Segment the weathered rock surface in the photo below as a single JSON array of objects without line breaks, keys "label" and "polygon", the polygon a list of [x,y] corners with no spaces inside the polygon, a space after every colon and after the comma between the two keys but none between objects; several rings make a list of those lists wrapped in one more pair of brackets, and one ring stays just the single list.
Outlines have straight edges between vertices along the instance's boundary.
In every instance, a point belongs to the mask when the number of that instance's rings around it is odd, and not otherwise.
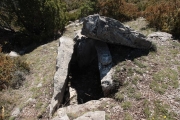
[{"label": "weathered rock surface", "polygon": [[140,48],[147,49],[151,48],[152,44],[150,41],[148,41],[146,37],[142,34],[124,25],[118,21],[114,19],[106,17],[100,16],[97,14],[93,15],[91,15],[85,18],[83,23],[82,34],[90,38],[92,38],[98,40],[104,41],[104,42],[116,44],[123,45],[135,48]]},{"label": "weathered rock surface", "polygon": [[59,112],[58,116],[55,117],[51,120],[70,120],[66,113],[64,112],[63,112],[60,114]]},{"label": "weathered rock surface", "polygon": [[[101,113],[101,115],[103,119],[92,119],[95,120],[104,120],[105,114],[106,113],[102,111],[100,112],[88,112],[91,111],[97,111],[100,106],[100,108],[103,107],[107,107],[104,105],[109,105],[111,103],[116,101],[110,98],[103,98],[99,100],[94,100],[84,103],[86,104],[73,105],[62,108],[59,108],[57,111],[57,113],[54,119],[51,120],[60,120],[66,116],[68,115],[70,119],[70,115],[74,120],[76,117],[76,120],[82,120],[81,118],[83,118],[87,116],[88,114],[89,116],[90,114],[91,118],[96,118],[97,114]],[[89,119],[85,119],[83,120],[88,120]]]},{"label": "weathered rock surface", "polygon": [[152,39],[156,40],[159,40],[163,41],[170,40],[172,39],[172,35],[168,33],[164,32],[154,32],[150,34],[146,37],[150,40],[154,40]]},{"label": "weathered rock surface", "polygon": [[54,77],[54,91],[50,106],[50,116],[52,115],[57,108],[59,108],[59,105],[62,103],[63,97],[67,83],[67,79],[68,73],[69,65],[73,52],[74,43],[72,39],[64,36],[63,35],[60,39],[60,45],[58,49],[57,63],[56,68],[57,70]]},{"label": "weathered rock surface", "polygon": [[108,47],[106,43],[105,42],[97,41],[95,43],[95,47],[97,51],[98,59],[98,65],[100,73],[101,83],[102,89],[105,96],[109,94],[110,90],[112,90],[114,88],[114,84],[112,78],[112,71],[114,71],[110,69],[112,69],[112,57]]},{"label": "weathered rock surface", "polygon": [[88,112],[81,116],[73,120],[105,120],[105,111],[95,111],[93,112]]},{"label": "weathered rock surface", "polygon": [[20,109],[19,108],[15,108],[11,115],[14,117],[17,117],[20,113]]},{"label": "weathered rock surface", "polygon": [[75,89],[71,87],[69,87],[69,91],[70,95],[69,100],[69,104],[72,105],[78,104],[77,99],[77,93]]}]

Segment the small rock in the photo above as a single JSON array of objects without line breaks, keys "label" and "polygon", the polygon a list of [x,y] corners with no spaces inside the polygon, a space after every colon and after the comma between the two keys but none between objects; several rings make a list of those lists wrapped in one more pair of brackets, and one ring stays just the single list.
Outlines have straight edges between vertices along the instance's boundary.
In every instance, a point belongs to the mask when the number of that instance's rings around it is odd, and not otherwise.
[{"label": "small rock", "polygon": [[69,118],[66,113],[65,109],[60,110],[62,111],[58,111],[58,116],[57,116],[51,120],[69,120]]},{"label": "small rock", "polygon": [[105,120],[105,111],[95,111],[93,112],[88,112],[81,116],[73,120]]},{"label": "small rock", "polygon": [[54,47],[50,47],[50,49],[56,49]]},{"label": "small rock", "polygon": [[31,102],[36,102],[36,100],[31,98],[29,98],[26,102],[26,103]]},{"label": "small rock", "polygon": [[81,24],[78,23],[76,23],[75,26],[77,27]]},{"label": "small rock", "polygon": [[17,117],[20,113],[20,109],[19,108],[15,108],[11,115],[14,117]]},{"label": "small rock", "polygon": [[38,88],[41,87],[42,87],[42,83],[39,83],[37,86]]},{"label": "small rock", "polygon": [[19,56],[18,53],[14,52],[16,51],[11,51],[9,54],[10,57],[18,57]]}]

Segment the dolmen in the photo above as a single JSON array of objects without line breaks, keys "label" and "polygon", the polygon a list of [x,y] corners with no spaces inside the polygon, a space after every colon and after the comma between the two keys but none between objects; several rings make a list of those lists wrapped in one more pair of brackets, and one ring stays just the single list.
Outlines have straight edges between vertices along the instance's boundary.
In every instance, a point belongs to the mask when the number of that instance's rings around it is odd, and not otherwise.
[{"label": "dolmen", "polygon": [[[69,68],[68,67],[74,52],[78,53],[77,59],[78,58],[80,62],[79,64],[80,66],[81,67],[85,66],[89,64],[93,61],[94,58],[98,58],[98,66],[100,74],[101,84],[104,95],[104,96],[108,96],[109,93],[115,88],[115,84],[113,80],[112,81],[112,77],[114,70],[112,66],[113,66],[112,57],[107,44],[109,43],[112,44],[122,45],[134,48],[145,49],[150,49],[152,46],[152,42],[149,40],[142,34],[136,31],[125,25],[117,20],[107,17],[101,16],[98,14],[93,14],[95,15],[90,15],[84,18],[83,21],[83,25],[82,29],[77,31],[76,36],[73,38],[65,37],[67,36],[62,36],[59,41],[60,41],[60,44],[58,48],[58,54],[57,59],[56,72],[54,78],[54,93],[51,101],[50,108],[50,116],[52,116],[57,108],[62,104],[64,92],[67,85]],[[76,49],[73,47],[76,46]],[[97,57],[93,56],[97,55]]]}]

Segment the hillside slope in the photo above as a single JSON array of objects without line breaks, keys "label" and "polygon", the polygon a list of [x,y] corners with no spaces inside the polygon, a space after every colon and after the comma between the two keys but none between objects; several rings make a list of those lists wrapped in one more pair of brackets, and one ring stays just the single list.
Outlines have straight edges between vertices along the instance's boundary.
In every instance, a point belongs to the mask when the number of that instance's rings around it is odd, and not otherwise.
[{"label": "hillside slope", "polygon": [[[113,120],[137,120],[141,119],[154,120],[159,120],[163,119],[176,120],[180,119],[180,114],[179,110],[180,106],[180,85],[180,43],[176,40],[168,39],[164,40],[157,36],[151,41],[157,46],[157,51],[150,51],[138,49],[131,48],[123,46],[108,44],[113,58],[115,73],[113,76],[113,79],[121,83],[117,93],[110,95],[109,97],[113,98],[117,101],[110,99],[102,99],[98,101],[94,101],[83,104],[78,106],[74,105],[68,106],[64,108],[59,109],[57,113],[61,117],[62,112],[66,110],[66,113],[70,119],[74,119],[89,111],[106,111],[106,119]],[[146,20],[142,18],[138,18],[137,20],[124,23],[137,30],[141,32],[146,35],[148,35],[153,32],[153,29],[147,27],[148,24]],[[65,35],[71,34],[69,31],[65,31]],[[90,107],[89,104],[93,104]]]},{"label": "hillside slope", "polygon": [[[17,116],[16,119],[18,120],[21,119],[25,120],[30,119],[44,118],[48,118],[48,108],[49,102],[51,98],[53,86],[53,78],[55,71],[55,67],[57,52],[58,40],[42,45],[35,49],[30,53],[23,56],[26,60],[26,61],[30,66],[30,74],[26,76],[26,80],[24,81],[23,86],[19,89],[15,90],[9,89],[10,90],[0,92],[0,99],[1,103],[5,108],[5,114],[7,120],[9,118],[14,119],[15,117],[12,116]],[[11,114],[12,113],[15,115],[11,116]]]},{"label": "hillside slope", "polygon": [[[106,111],[106,119],[113,120],[130,120],[137,119],[135,120],[144,119],[154,120],[161,119],[176,119],[176,120],[180,119],[180,85],[180,44],[175,40],[168,40],[164,41],[158,40],[152,40],[157,46],[157,52],[149,52],[148,54],[142,55],[133,59],[128,59],[128,55],[133,55],[139,52],[137,49],[132,52],[127,54],[127,51],[121,51],[123,50],[127,50],[130,48],[126,48],[115,46],[113,46],[119,48],[119,50],[115,52],[118,54],[115,76],[114,74],[114,79],[122,81],[122,84],[115,95],[110,97],[116,99],[116,101],[112,100],[106,104],[105,103],[96,109]],[[11,119],[22,120],[48,119],[48,113],[49,109],[48,106],[52,96],[53,88],[53,78],[55,71],[56,58],[57,54],[58,40],[54,41],[46,44],[39,47],[28,54],[24,55],[31,68],[31,73],[27,76],[25,81],[23,87],[17,90],[9,90],[0,92],[0,98],[1,104],[5,106],[5,111],[6,119],[11,118]],[[153,32],[153,29],[147,28],[147,22],[143,19],[137,19],[137,20],[124,23],[146,35]],[[63,33],[70,36],[74,36],[74,30],[80,29],[73,26],[72,27]],[[10,113],[17,113],[17,117],[12,117]],[[118,61],[122,56],[127,59]],[[68,115],[72,119],[77,116]],[[112,46],[108,46],[111,48]]]}]

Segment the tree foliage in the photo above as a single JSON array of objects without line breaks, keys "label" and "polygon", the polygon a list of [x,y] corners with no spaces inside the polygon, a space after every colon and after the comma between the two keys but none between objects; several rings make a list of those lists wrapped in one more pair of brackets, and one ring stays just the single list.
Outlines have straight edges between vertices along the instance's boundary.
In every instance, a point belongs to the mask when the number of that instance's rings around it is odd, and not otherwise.
[{"label": "tree foliage", "polygon": [[6,28],[12,31],[13,31],[12,25],[13,21],[15,21],[16,18],[14,13],[10,6],[9,5],[9,1],[7,0],[1,0],[0,3],[0,27],[2,28]]},{"label": "tree foliage", "polygon": [[180,16],[180,0],[29,0],[31,1],[23,0],[0,0],[0,28],[7,28],[12,31],[19,31],[24,33],[30,36],[34,39],[43,40],[46,38],[51,37],[59,30],[63,30],[64,27],[67,21],[72,20],[72,21],[86,16],[90,14],[98,13],[102,15],[114,18],[120,20],[121,22],[126,21],[137,18],[142,16],[146,18],[150,23],[150,25],[158,29],[178,35],[180,30],[180,24],[179,20]]},{"label": "tree foliage", "polygon": [[65,13],[66,11],[66,7],[64,3],[59,0],[28,0],[30,1],[24,0],[3,0],[2,2],[1,0],[0,19],[1,21],[0,25],[1,27],[16,28],[20,28],[19,31],[23,32],[31,36],[35,37],[39,36],[44,37],[43,39],[46,37],[52,37],[58,30],[62,30],[64,28],[66,21],[66,17]]},{"label": "tree foliage", "polygon": [[99,11],[101,15],[103,15],[107,16],[112,17],[121,21],[125,21],[130,20],[137,17],[138,9],[136,5],[131,3],[128,3],[124,0],[99,0],[99,5],[100,11]]},{"label": "tree foliage", "polygon": [[93,14],[96,10],[96,3],[95,2],[97,1],[93,0],[87,0],[81,5],[80,9],[80,13],[81,13],[80,17],[84,17],[90,15],[88,14]]},{"label": "tree foliage", "polygon": [[67,9],[68,11],[67,15],[67,19],[71,21],[77,20],[77,19],[85,17],[91,14],[98,13],[99,8],[98,7],[98,0],[71,0],[71,2],[65,0],[66,2]]}]

